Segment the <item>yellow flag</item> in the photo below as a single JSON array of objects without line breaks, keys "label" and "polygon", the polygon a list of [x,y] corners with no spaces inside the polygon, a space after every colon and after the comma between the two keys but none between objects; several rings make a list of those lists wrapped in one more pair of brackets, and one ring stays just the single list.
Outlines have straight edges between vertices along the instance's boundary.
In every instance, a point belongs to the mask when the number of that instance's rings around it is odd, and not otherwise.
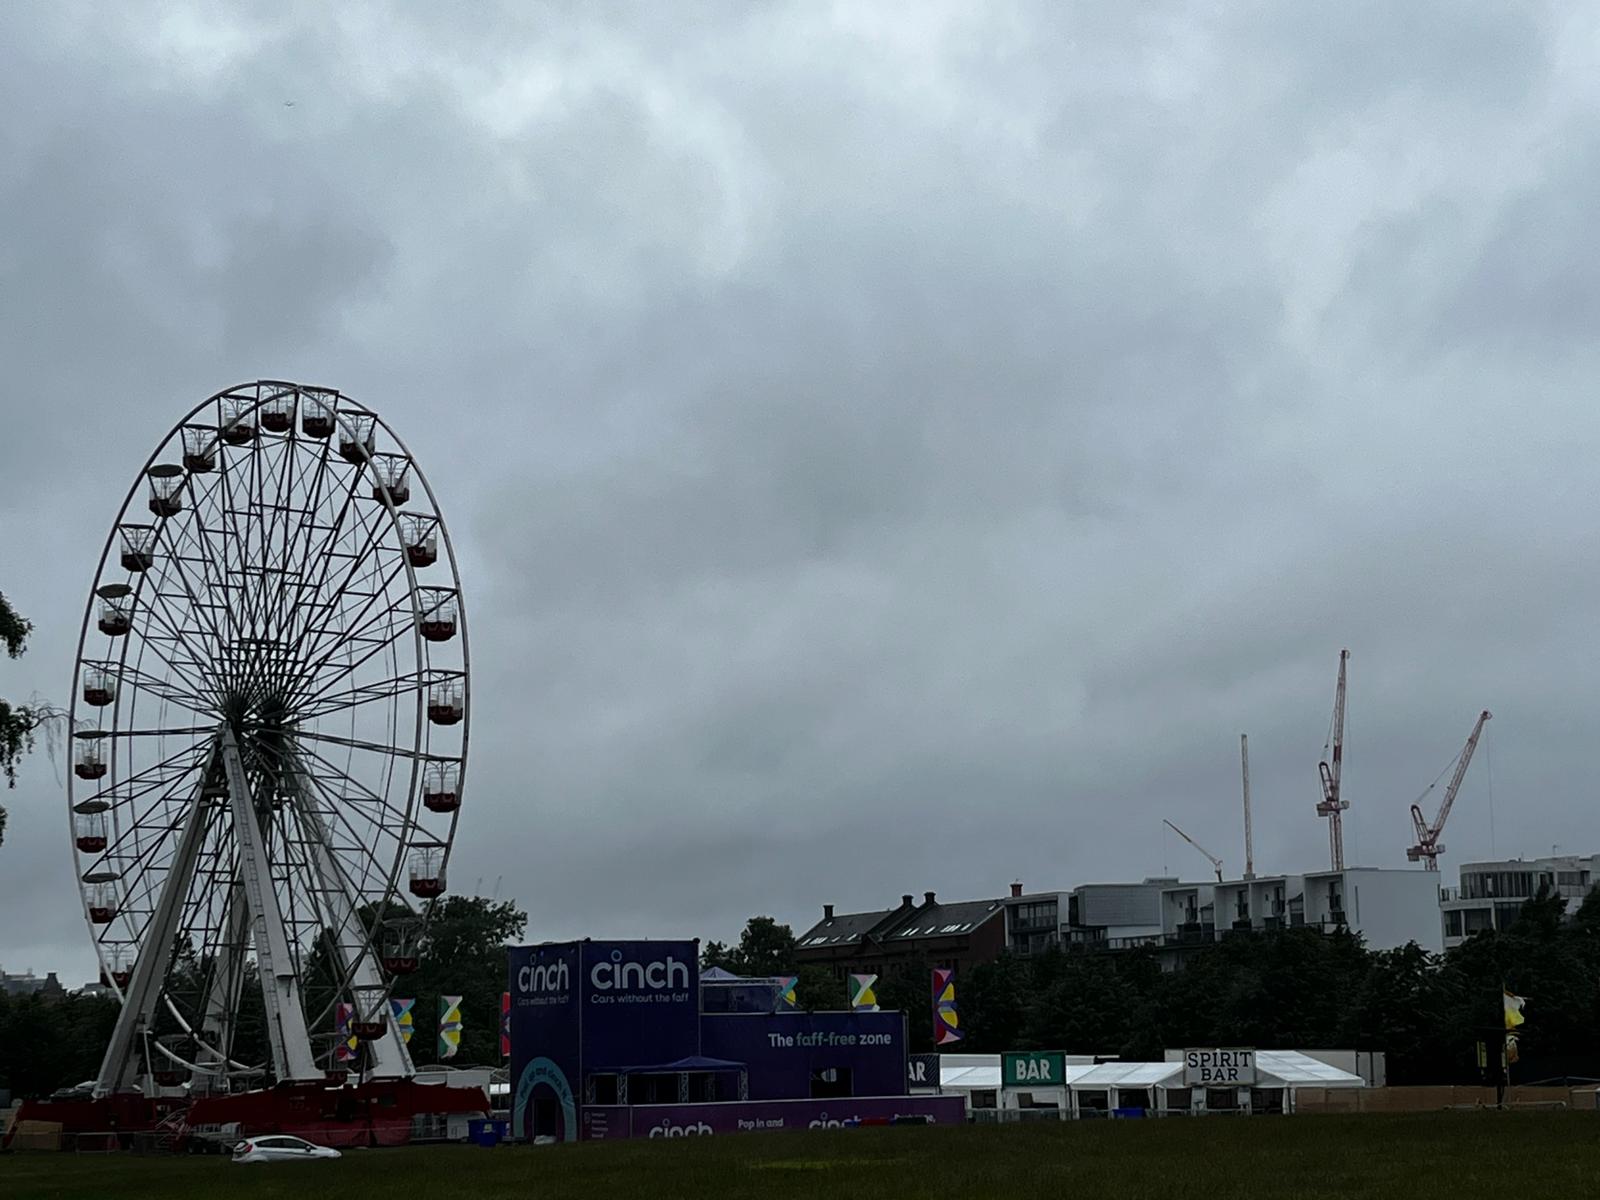
[{"label": "yellow flag", "polygon": [[1525,1019],[1522,1012],[1526,999],[1503,990],[1504,1022],[1505,1029],[1511,1031],[1524,1024]]}]

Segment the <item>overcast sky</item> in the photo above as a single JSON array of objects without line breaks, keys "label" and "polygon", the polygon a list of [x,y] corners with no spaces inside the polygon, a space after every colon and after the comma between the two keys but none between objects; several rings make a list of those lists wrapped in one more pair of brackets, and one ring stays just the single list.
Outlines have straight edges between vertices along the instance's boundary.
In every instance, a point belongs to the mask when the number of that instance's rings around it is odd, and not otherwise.
[{"label": "overcast sky", "polygon": [[[0,5],[0,589],[38,625],[28,656],[0,664],[0,695],[66,697],[83,603],[106,530],[143,459],[186,409],[223,386],[267,376],[335,386],[382,412],[417,454],[457,539],[475,652],[473,752],[450,885],[518,899],[531,936],[731,936],[757,911],[806,927],[824,904],[879,908],[930,888],[953,899],[1210,869],[1160,826],[1169,817],[1240,870],[1239,733],[1251,735],[1258,872],[1323,868],[1327,833],[1313,811],[1340,646],[1352,649],[1346,784],[1351,862],[1403,866],[1410,803],[1458,751],[1480,707],[1496,713],[1446,836],[1450,874],[1464,857],[1600,851],[1595,809],[1600,313],[1600,13],[1580,6],[915,3],[476,5]],[[0,860],[0,966],[91,977],[58,767],[41,752],[22,771]]]}]

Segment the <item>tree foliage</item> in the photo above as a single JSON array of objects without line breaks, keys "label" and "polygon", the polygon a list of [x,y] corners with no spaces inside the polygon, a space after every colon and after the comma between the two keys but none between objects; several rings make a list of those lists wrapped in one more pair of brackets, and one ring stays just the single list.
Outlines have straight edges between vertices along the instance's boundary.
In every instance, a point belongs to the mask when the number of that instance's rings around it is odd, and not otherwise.
[{"label": "tree foliage", "polygon": [[463,1038],[452,1065],[496,1065],[500,1062],[499,1035],[501,997],[507,983],[507,945],[522,937],[528,916],[512,902],[472,896],[449,896],[435,903],[427,928],[418,946],[419,970],[396,981],[394,996],[416,998],[413,1013],[416,1032],[410,1044],[412,1059],[421,1065],[437,1062],[437,1024],[440,995],[462,995]]},{"label": "tree foliage", "polygon": [[718,941],[707,942],[702,946],[701,961],[703,969],[717,967],[740,976],[763,977],[793,973],[796,939],[792,929],[788,924],[780,924],[773,917],[762,915],[749,918],[736,946],[730,947]]},{"label": "tree foliage", "polygon": [[74,994],[64,996],[44,994],[10,995],[0,990],[0,1088],[6,1088],[18,1097],[47,1095],[60,1088],[71,1086],[95,1078],[118,1011],[115,999]]},{"label": "tree foliage", "polygon": [[[8,787],[15,788],[17,763],[34,747],[34,735],[39,717],[33,709],[25,705],[14,705],[0,697],[0,773],[4,774]],[[32,624],[17,612],[0,592],[0,641],[11,659],[19,658],[26,648],[27,639],[32,629]],[[0,805],[0,842],[3,842],[7,811]]]}]

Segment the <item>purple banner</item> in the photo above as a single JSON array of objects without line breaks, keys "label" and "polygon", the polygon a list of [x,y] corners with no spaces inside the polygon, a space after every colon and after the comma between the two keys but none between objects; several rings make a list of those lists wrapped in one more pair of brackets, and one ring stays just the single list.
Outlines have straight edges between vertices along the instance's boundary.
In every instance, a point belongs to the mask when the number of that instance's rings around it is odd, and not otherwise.
[{"label": "purple banner", "polygon": [[582,1113],[583,1137],[587,1140],[608,1140],[632,1137],[669,1138],[764,1131],[839,1128],[858,1123],[887,1124],[898,1118],[921,1118],[937,1124],[960,1124],[965,1122],[965,1100],[959,1096],[906,1096],[639,1106],[585,1106]]}]

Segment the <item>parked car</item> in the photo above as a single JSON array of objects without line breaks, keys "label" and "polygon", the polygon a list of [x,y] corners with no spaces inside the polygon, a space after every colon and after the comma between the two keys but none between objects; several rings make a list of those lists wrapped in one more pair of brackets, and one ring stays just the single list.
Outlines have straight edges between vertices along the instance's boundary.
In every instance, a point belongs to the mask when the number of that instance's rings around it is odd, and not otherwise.
[{"label": "parked car", "polygon": [[337,1159],[341,1157],[340,1151],[315,1144],[300,1138],[282,1135],[269,1135],[250,1138],[240,1142],[233,1149],[233,1162],[238,1163],[305,1161],[316,1159]]}]

